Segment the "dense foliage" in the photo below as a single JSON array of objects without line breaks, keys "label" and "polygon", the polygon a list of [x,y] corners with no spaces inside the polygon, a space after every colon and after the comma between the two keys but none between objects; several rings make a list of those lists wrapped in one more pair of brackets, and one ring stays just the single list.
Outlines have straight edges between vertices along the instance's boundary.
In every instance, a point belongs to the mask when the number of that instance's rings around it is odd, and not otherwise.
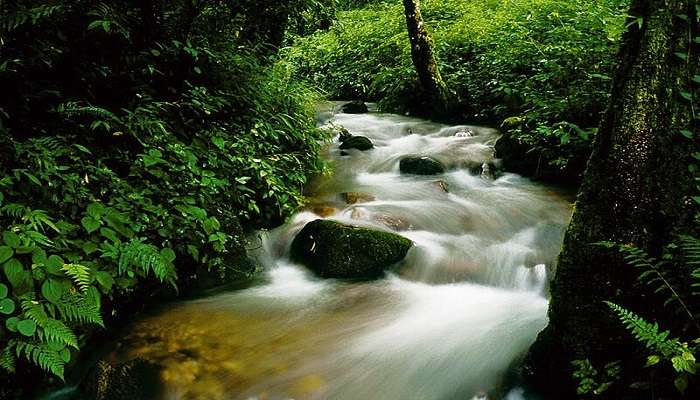
[{"label": "dense foliage", "polygon": [[[507,134],[513,135],[539,156],[541,166],[561,170],[571,169],[571,176],[581,175],[602,110],[606,107],[619,37],[623,29],[628,2],[623,0],[600,0],[592,2],[574,2],[561,0],[470,1],[456,0],[424,0],[422,4],[425,21],[432,32],[442,75],[454,95],[453,115],[463,119],[502,125]],[[377,100],[385,110],[417,112],[426,109],[411,58],[401,2],[347,2],[343,5],[364,7],[338,13],[338,22],[327,32],[321,32],[298,41],[287,57],[297,66],[299,74],[325,90],[332,97]]]},{"label": "dense foliage", "polygon": [[65,369],[92,329],[120,315],[119,306],[139,292],[142,296],[194,285],[195,277],[243,276],[254,272],[245,257],[244,229],[278,223],[303,203],[302,190],[308,177],[323,168],[316,155],[324,134],[315,128],[313,90],[292,80],[292,70],[270,51],[287,24],[276,24],[272,15],[286,22],[293,9],[305,10],[313,2],[291,1],[284,7],[256,2],[180,1],[134,1],[4,1],[0,6],[0,230],[0,363],[3,373],[26,369],[27,361],[63,379]]}]

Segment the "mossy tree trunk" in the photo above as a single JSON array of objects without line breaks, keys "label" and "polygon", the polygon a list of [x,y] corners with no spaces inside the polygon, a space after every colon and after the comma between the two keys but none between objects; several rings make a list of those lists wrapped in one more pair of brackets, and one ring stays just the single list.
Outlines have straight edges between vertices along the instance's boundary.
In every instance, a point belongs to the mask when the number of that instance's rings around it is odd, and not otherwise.
[{"label": "mossy tree trunk", "polygon": [[411,47],[412,60],[418,75],[420,83],[427,96],[434,113],[438,115],[444,115],[447,111],[449,96],[448,90],[440,74],[437,62],[434,53],[432,39],[424,24],[420,8],[420,4],[419,0],[403,0],[408,33]]},{"label": "mossy tree trunk", "polygon": [[[604,115],[565,240],[552,284],[548,326],[531,349],[525,369],[526,376],[537,386],[557,398],[576,398],[571,362],[578,359],[589,359],[598,369],[610,361],[630,359],[633,341],[602,301],[611,300],[652,319],[646,289],[634,286],[639,273],[624,262],[616,250],[593,245],[602,241],[632,244],[656,256],[677,233],[693,231],[694,207],[692,199],[693,175],[688,170],[694,143],[678,133],[692,124],[689,103],[680,96],[698,65],[697,48],[689,49],[689,28],[688,22],[677,15],[686,15],[696,22],[694,2],[678,0],[634,0],[629,15],[634,16],[624,37],[619,54],[620,66],[614,81],[610,104]],[[689,52],[688,60],[683,60],[675,52]],[[623,373],[632,373],[634,366],[623,365]],[[612,387],[605,396],[618,399]]]}]

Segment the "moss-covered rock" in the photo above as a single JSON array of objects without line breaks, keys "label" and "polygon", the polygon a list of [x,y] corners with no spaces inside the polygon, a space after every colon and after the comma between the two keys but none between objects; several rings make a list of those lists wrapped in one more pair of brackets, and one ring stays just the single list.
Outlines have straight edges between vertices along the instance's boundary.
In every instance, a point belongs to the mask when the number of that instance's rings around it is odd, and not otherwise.
[{"label": "moss-covered rock", "polygon": [[362,151],[368,150],[373,148],[374,146],[370,139],[366,137],[362,136],[353,136],[343,140],[339,147],[339,148],[344,150],[351,149],[356,149]]},{"label": "moss-covered rock", "polygon": [[440,174],[445,172],[445,167],[438,161],[430,157],[424,156],[419,157],[415,156],[416,157],[409,157],[403,158],[400,162],[400,172],[405,174],[426,175],[433,175]]},{"label": "moss-covered rock", "polygon": [[347,103],[342,106],[342,110],[344,113],[353,114],[357,114],[366,113],[368,112],[368,108],[366,104],[362,101],[357,100],[359,101],[354,101]]},{"label": "moss-covered rock", "polygon": [[381,277],[385,270],[402,260],[412,245],[411,241],[397,234],[342,224],[337,222],[319,219],[308,223],[295,238],[291,247],[292,259],[305,265],[319,276],[326,278],[357,279],[369,279]]}]

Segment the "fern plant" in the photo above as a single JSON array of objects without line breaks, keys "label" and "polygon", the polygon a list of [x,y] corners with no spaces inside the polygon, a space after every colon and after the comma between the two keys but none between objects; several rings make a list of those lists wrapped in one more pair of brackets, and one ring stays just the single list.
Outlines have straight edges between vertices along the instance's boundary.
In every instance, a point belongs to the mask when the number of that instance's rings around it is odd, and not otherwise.
[{"label": "fern plant", "polygon": [[630,333],[652,353],[647,358],[647,366],[653,366],[664,360],[668,361],[677,374],[674,383],[680,392],[684,392],[688,386],[689,375],[697,374],[697,362],[694,353],[698,351],[699,341],[695,340],[692,346],[685,342],[681,342],[678,338],[672,338],[669,331],[661,331],[658,323],[651,323],[633,312],[611,302],[605,302],[617,316]]},{"label": "fern plant", "polygon": [[129,272],[129,267],[137,267],[146,274],[153,272],[161,282],[167,282],[175,286],[176,273],[172,262],[175,258],[175,254],[171,249],[165,248],[161,250],[150,244],[144,243],[143,239],[133,239],[122,246],[119,257],[118,266],[120,274]]},{"label": "fern plant", "polygon": [[[676,304],[682,313],[686,315],[689,322],[700,335],[700,326],[691,307],[690,302],[697,292],[686,293],[679,289],[676,283],[680,280],[690,279],[692,288],[700,287],[700,239],[690,236],[680,236],[677,244],[668,245],[669,250],[679,249],[680,257],[668,252],[661,260],[652,257],[642,250],[633,246],[616,244],[608,242],[599,243],[609,248],[618,248],[627,263],[640,271],[637,280],[653,287],[654,293],[666,295],[662,306]],[[664,362],[672,367],[675,374],[674,384],[681,393],[686,391],[690,377],[697,374],[697,362],[696,355],[700,349],[700,336],[687,342],[671,336],[670,331],[661,329],[658,323],[651,323],[639,315],[615,303],[605,302],[625,327],[649,353],[646,366],[651,367]],[[690,276],[685,278],[685,272],[690,270]]]},{"label": "fern plant", "polygon": [[[609,242],[599,243],[609,248],[617,248],[623,256],[626,262],[640,271],[637,279],[641,282],[652,287],[654,293],[665,295],[664,307],[675,304],[679,307],[680,311],[686,315],[690,323],[700,332],[700,325],[697,321],[696,316],[691,310],[677,287],[667,273],[673,265],[671,256],[657,259],[637,247],[628,245],[619,245]],[[674,244],[669,247],[680,247],[683,257],[681,261],[690,266],[700,265],[700,240],[688,236],[680,236],[678,245]],[[694,287],[700,286],[700,268],[697,268],[690,276],[698,282],[693,283]]]}]

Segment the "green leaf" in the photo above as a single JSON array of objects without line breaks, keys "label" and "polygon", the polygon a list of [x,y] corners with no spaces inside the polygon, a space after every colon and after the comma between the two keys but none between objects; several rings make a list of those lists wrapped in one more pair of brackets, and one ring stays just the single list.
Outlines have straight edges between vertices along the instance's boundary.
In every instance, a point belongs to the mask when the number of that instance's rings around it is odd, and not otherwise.
[{"label": "green leaf", "polygon": [[55,341],[51,341],[47,343],[49,349],[50,349],[57,352],[61,350],[66,348],[66,344],[61,342]]},{"label": "green leaf", "polygon": [[19,321],[19,318],[15,317],[10,317],[5,321],[5,325],[8,330],[12,332],[17,332],[17,325]]},{"label": "green leaf", "polygon": [[161,257],[164,261],[172,263],[175,260],[176,256],[175,252],[170,248],[163,248],[160,252]]},{"label": "green leaf", "polygon": [[692,79],[694,82],[699,83],[700,83],[700,75],[694,75]]},{"label": "green leaf", "polygon": [[4,263],[6,261],[12,257],[14,252],[13,251],[11,247],[7,246],[0,246],[0,264]]},{"label": "green leaf", "polygon": [[29,337],[33,336],[36,331],[36,322],[30,319],[24,319],[26,320],[22,320],[17,323],[17,330],[23,335]]},{"label": "green leaf", "polygon": [[692,139],[694,135],[692,131],[688,130],[681,130],[680,133],[685,137],[689,139]]},{"label": "green leaf", "polygon": [[678,52],[674,53],[676,56],[683,60],[687,60],[688,56],[688,54],[683,52]]},{"label": "green leaf", "polygon": [[92,233],[99,229],[100,225],[100,222],[92,217],[88,216],[81,218],[81,223],[83,227],[87,230],[88,233]]},{"label": "green leaf", "polygon": [[112,288],[114,284],[114,279],[111,274],[105,271],[99,271],[95,274],[95,278],[97,281],[107,292],[111,291]]},{"label": "green leaf", "polygon": [[71,354],[69,349],[67,348],[65,348],[61,350],[60,349],[59,354],[62,360],[66,363],[68,363],[69,362],[71,358]]},{"label": "green leaf", "polygon": [[15,310],[15,304],[13,300],[8,298],[7,298],[0,300],[0,313],[8,315],[13,313]]},{"label": "green leaf", "polygon": [[651,355],[647,357],[647,361],[645,366],[648,367],[658,364],[660,361],[660,357],[657,355]]},{"label": "green leaf", "polygon": [[64,287],[61,283],[54,279],[48,279],[42,284],[41,291],[43,296],[51,303],[58,304],[61,297],[64,293]]},{"label": "green leaf", "polygon": [[77,148],[79,150],[87,154],[92,154],[89,149],[88,149],[82,145],[78,144],[73,144],[73,146]]},{"label": "green leaf", "polygon": [[211,139],[213,144],[220,149],[222,149],[222,151],[225,147],[225,141],[222,137],[218,136],[216,136]]},{"label": "green leaf", "polygon": [[16,248],[20,246],[20,237],[16,234],[13,232],[7,231],[3,233],[3,239],[4,243],[13,248]]},{"label": "green leaf", "polygon": [[47,260],[46,266],[49,273],[56,275],[62,276],[64,274],[61,270],[65,262],[61,257],[56,255],[51,255]]},{"label": "green leaf", "polygon": [[24,277],[24,270],[21,262],[15,258],[13,258],[4,264],[4,272],[7,279],[14,288],[19,287],[23,283]]},{"label": "green leaf", "polygon": [[35,176],[27,172],[23,172],[24,175],[32,181],[32,182],[41,187],[42,185],[41,181]]},{"label": "green leaf", "polygon": [[98,245],[95,243],[91,241],[87,241],[83,243],[82,248],[85,253],[85,254],[89,255],[98,250]]},{"label": "green leaf", "polygon": [[100,234],[104,237],[110,240],[114,243],[120,242],[115,231],[109,228],[102,227],[104,228],[100,228]]},{"label": "green leaf", "polygon": [[101,216],[105,214],[105,208],[102,204],[98,203],[91,203],[87,208],[87,214],[91,217],[97,220],[99,220]]},{"label": "green leaf", "polygon": [[689,101],[692,101],[692,94],[689,92],[685,91],[681,91],[680,93],[683,98]]},{"label": "green leaf", "polygon": [[197,247],[193,245],[187,245],[187,249],[189,254],[192,256],[195,261],[199,261],[199,251]]},{"label": "green leaf", "polygon": [[46,252],[42,249],[38,248],[33,251],[32,256],[32,263],[38,265],[46,265],[47,261],[47,257]]},{"label": "green leaf", "polygon": [[7,297],[9,290],[7,286],[5,284],[1,283],[0,284],[0,299],[5,299],[3,298]]},{"label": "green leaf", "polygon": [[686,376],[682,375],[677,377],[674,381],[674,385],[680,393],[685,393],[686,390],[688,385],[688,381]]}]

